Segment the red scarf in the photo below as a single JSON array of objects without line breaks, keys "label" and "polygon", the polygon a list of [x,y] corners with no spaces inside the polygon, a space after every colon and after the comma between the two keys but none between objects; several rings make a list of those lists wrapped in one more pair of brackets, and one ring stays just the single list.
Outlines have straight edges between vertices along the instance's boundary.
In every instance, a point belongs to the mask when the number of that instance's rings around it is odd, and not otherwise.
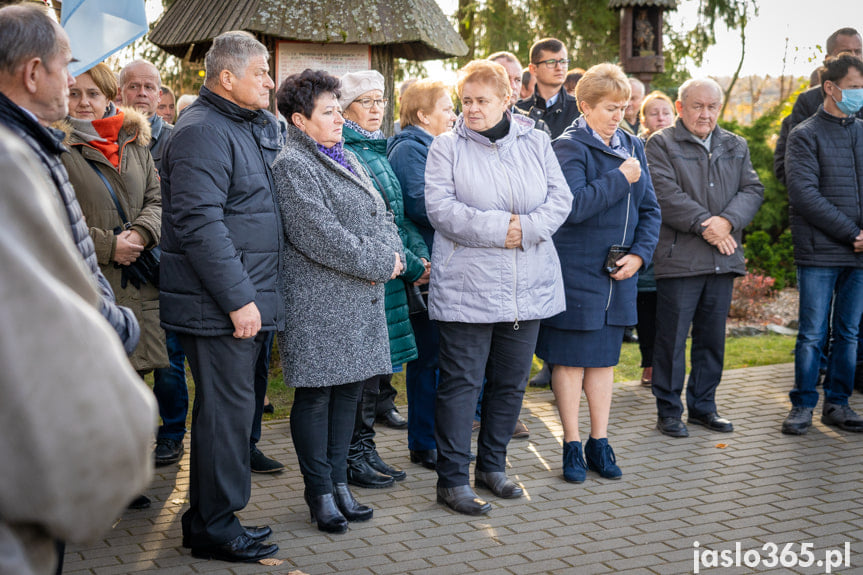
[{"label": "red scarf", "polygon": [[124,115],[122,111],[118,110],[114,116],[93,120],[92,125],[101,138],[106,141],[93,140],[88,143],[102,153],[110,162],[115,168],[119,168],[119,149],[118,138],[119,132],[123,125],[124,119]]}]

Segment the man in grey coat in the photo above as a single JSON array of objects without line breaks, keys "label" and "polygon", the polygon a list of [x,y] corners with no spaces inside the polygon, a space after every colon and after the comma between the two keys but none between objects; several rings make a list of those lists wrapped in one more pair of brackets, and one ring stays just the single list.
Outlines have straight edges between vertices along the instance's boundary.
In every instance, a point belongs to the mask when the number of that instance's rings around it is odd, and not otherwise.
[{"label": "man in grey coat", "polygon": [[730,305],[734,277],[746,273],[742,245],[742,230],[754,217],[763,200],[763,187],[752,165],[745,139],[716,126],[722,100],[722,90],[714,80],[693,78],[681,86],[676,106],[679,117],[675,124],[655,134],[646,144],[646,156],[662,214],[662,224],[654,257],[657,286],[657,320],[652,391],[657,400],[659,432],[672,437],[687,437],[689,432],[682,420],[683,406],[681,399],[685,375],[685,355],[687,335],[692,327],[691,371],[687,389],[688,422],[721,432],[733,431],[732,423],[717,414],[715,392],[721,378],[724,357],[725,325]]}]

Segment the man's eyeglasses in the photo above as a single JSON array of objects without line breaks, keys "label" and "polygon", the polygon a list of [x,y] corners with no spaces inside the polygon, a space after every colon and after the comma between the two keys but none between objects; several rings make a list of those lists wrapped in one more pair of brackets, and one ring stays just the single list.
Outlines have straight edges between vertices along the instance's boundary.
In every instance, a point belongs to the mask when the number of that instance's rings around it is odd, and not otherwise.
[{"label": "man's eyeglasses", "polygon": [[377,105],[378,107],[383,108],[387,105],[389,99],[385,98],[379,99],[364,98],[356,100],[364,109],[370,109],[373,105]]},{"label": "man's eyeglasses", "polygon": [[547,68],[551,68],[552,69],[559,66],[563,66],[564,68],[568,67],[570,60],[566,59],[555,60],[555,59],[544,60],[544,61],[537,62],[533,63],[538,66],[542,64]]}]

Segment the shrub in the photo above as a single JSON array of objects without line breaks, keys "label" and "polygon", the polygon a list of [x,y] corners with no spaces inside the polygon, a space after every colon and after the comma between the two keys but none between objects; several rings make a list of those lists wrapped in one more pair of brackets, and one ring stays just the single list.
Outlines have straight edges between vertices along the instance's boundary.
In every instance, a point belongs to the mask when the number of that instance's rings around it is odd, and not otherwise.
[{"label": "shrub", "polygon": [[747,275],[735,279],[729,317],[741,319],[759,319],[763,314],[763,307],[766,300],[772,298],[775,284],[774,278],[758,274],[748,273]]},{"label": "shrub", "polygon": [[790,230],[786,229],[775,242],[770,235],[764,230],[754,231],[747,235],[744,245],[744,253],[746,260],[747,270],[757,275],[764,275],[774,279],[773,289],[779,290],[796,285],[796,270],[793,259],[793,248]]}]

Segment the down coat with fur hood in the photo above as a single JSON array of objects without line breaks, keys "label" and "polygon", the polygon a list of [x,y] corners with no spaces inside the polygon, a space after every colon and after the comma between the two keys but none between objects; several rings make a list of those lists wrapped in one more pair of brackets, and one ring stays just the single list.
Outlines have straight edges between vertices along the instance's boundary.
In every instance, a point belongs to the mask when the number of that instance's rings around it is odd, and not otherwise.
[{"label": "down coat with fur hood", "polygon": [[131,308],[141,327],[141,339],[130,359],[134,368],[140,372],[168,366],[164,332],[159,324],[159,290],[150,284],[143,285],[140,290],[129,284],[124,289],[121,285],[121,270],[115,267],[113,260],[116,243],[115,228],[122,227],[123,223],[110,194],[102,180],[87,161],[92,161],[111,185],[120,202],[133,229],[142,236],[148,249],[159,244],[162,211],[159,179],[148,147],[150,140],[150,128],[147,119],[135,110],[123,109],[124,120],[118,136],[119,152],[119,169],[114,167],[102,153],[90,144],[66,122],[63,127],[67,134],[65,143],[70,151],[61,155],[88,225],[90,235],[94,242],[99,265],[114,291],[118,304]]}]

